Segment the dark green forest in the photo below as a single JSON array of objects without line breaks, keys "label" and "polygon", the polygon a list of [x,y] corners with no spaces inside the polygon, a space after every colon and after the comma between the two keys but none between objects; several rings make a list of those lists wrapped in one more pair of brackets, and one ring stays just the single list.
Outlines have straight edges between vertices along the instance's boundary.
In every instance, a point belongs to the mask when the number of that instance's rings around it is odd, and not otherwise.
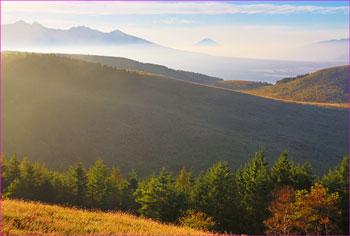
[{"label": "dark green forest", "polygon": [[212,163],[222,160],[228,162],[230,168],[235,169],[249,160],[256,150],[263,147],[268,161],[272,162],[281,150],[288,150],[296,164],[308,160],[317,174],[321,175],[327,172],[329,167],[338,163],[343,155],[347,155],[349,150],[349,114],[347,110],[339,110],[307,105],[287,103],[212,87],[204,86],[173,79],[160,75],[102,65],[52,54],[18,53],[1,52],[1,152],[7,156],[16,153],[20,156],[28,156],[29,160],[38,161],[51,169],[60,171],[65,170],[74,160],[79,160],[86,166],[92,165],[97,158],[103,157],[107,167],[117,165],[124,171],[134,168],[140,176],[146,176],[164,166],[170,171],[178,172],[183,167],[192,168],[195,173],[210,167]]},{"label": "dark green forest", "polygon": [[169,172],[164,168],[144,178],[140,178],[134,169],[124,177],[117,166],[110,169],[100,159],[87,169],[81,162],[77,162],[65,171],[61,172],[50,170],[38,162],[32,163],[26,158],[21,161],[14,155],[7,159],[1,156],[1,190],[2,198],[24,199],[71,206],[85,209],[118,210],[131,213],[165,222],[169,222],[221,233],[248,234],[306,234],[310,235],[349,234],[349,160],[348,156],[327,174],[321,177],[314,175],[310,164],[306,162],[300,165],[290,160],[287,152],[282,152],[276,161],[270,165],[266,158],[264,153],[261,149],[252,159],[235,171],[229,168],[227,162],[221,161],[215,164],[206,171],[196,175],[189,169],[184,168],[180,171],[175,173]]}]

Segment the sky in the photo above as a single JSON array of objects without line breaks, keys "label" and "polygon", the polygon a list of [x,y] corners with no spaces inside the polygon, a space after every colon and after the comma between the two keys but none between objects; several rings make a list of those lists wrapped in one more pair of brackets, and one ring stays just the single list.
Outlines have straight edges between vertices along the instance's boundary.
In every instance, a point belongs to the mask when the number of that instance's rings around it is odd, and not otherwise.
[{"label": "sky", "polygon": [[[68,29],[75,26],[85,26],[105,32],[109,32],[118,29],[128,34],[134,35],[161,45],[182,50],[201,52],[219,56],[232,56],[258,58],[278,58],[289,51],[320,41],[334,39],[349,38],[349,1],[307,1],[302,2],[278,1],[191,2],[178,2],[174,1],[162,2],[88,2],[84,1],[72,2],[56,2],[50,1],[33,2],[29,1],[17,2],[1,1],[1,24],[8,24],[23,20],[29,23],[38,22],[43,25],[50,28]],[[199,47],[194,44],[204,38],[210,38],[218,43],[218,47]]]}]

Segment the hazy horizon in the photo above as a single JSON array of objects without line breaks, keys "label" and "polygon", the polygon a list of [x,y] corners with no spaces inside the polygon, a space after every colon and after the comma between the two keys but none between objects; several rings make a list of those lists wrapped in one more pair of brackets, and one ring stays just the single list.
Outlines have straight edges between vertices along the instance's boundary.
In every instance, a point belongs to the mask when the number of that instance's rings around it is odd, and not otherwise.
[{"label": "hazy horizon", "polygon": [[[303,54],[305,47],[309,47],[320,41],[349,38],[348,27],[349,7],[347,2],[208,2],[149,2],[145,3],[139,2],[7,2],[1,2],[2,9],[1,24],[10,24],[20,20],[30,23],[38,22],[47,28],[68,29],[78,26],[84,26],[104,32],[109,32],[116,30],[147,40],[159,45],[179,50],[202,53],[217,56],[268,59],[294,60],[311,61],[319,59],[319,55],[309,57],[310,51]],[[195,44],[205,38],[209,38],[218,43],[218,46],[199,46]],[[327,53],[333,55],[334,48],[330,47]],[[311,54],[319,50],[314,49]]]}]

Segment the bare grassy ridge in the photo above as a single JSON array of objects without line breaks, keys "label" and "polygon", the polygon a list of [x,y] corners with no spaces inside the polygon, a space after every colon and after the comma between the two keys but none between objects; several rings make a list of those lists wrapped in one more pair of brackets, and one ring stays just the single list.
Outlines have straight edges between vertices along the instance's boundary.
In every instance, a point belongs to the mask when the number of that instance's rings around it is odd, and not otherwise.
[{"label": "bare grassy ridge", "polygon": [[278,83],[273,86],[267,86],[256,89],[244,91],[246,93],[269,98],[278,99],[284,101],[288,101],[305,102],[316,105],[323,104],[333,104],[333,106],[345,107],[349,108],[349,66],[341,66],[339,67],[335,67],[324,69],[303,77],[297,78],[288,82]]},{"label": "bare grassy ridge", "polygon": [[3,199],[1,202],[1,235],[213,235],[213,233],[193,229],[185,227],[162,223],[128,214],[120,212],[112,212],[90,211],[58,206],[49,205],[35,202],[28,202],[17,200]]}]

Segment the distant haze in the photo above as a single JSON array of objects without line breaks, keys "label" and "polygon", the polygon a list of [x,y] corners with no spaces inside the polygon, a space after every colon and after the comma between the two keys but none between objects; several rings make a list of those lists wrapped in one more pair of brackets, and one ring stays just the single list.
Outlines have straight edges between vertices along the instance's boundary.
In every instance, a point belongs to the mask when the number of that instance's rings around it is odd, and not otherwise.
[{"label": "distant haze", "polygon": [[[116,56],[128,58],[147,63],[153,63],[167,66],[171,68],[201,73],[221,78],[227,80],[245,80],[273,82],[282,78],[316,71],[323,68],[348,64],[347,58],[348,54],[345,48],[349,47],[343,43],[336,43],[314,44],[303,50],[301,52],[313,55],[315,60],[310,62],[300,54],[295,55],[300,57],[299,61],[254,59],[234,57],[221,57],[208,54],[173,49],[156,44],[148,40],[128,34],[116,29],[109,33],[105,33],[85,26],[72,27],[67,30],[56,29],[52,29],[45,27],[39,23],[30,24],[20,21],[15,23],[2,26],[2,32],[4,36],[1,40],[3,50],[62,53]],[[222,46],[208,47],[202,45],[198,48],[212,48],[214,51]],[[214,40],[206,39],[204,43],[215,44]],[[332,48],[333,53],[327,53],[327,48]],[[328,58],[328,60],[322,60],[322,55]],[[20,37],[18,31],[25,36]]]},{"label": "distant haze", "polygon": [[[67,29],[83,31],[79,26],[87,27],[101,31],[108,34],[117,30],[157,44],[179,50],[210,54],[214,56],[237,57],[282,60],[295,60],[312,61],[316,59],[320,61],[338,61],[345,56],[335,55],[332,48],[325,47],[316,56],[303,50],[316,42],[343,39],[349,37],[349,1],[273,1],[259,2],[249,1],[201,2],[151,1],[147,2],[137,1],[75,1],[59,2],[51,1],[1,1],[2,10],[1,14],[2,24],[11,24],[20,20],[30,23],[38,22],[48,28],[61,29]],[[199,47],[194,44],[205,38],[209,38],[220,44],[220,47]],[[348,53],[347,48],[343,48],[344,53]],[[22,38],[25,34],[18,32]]]}]

